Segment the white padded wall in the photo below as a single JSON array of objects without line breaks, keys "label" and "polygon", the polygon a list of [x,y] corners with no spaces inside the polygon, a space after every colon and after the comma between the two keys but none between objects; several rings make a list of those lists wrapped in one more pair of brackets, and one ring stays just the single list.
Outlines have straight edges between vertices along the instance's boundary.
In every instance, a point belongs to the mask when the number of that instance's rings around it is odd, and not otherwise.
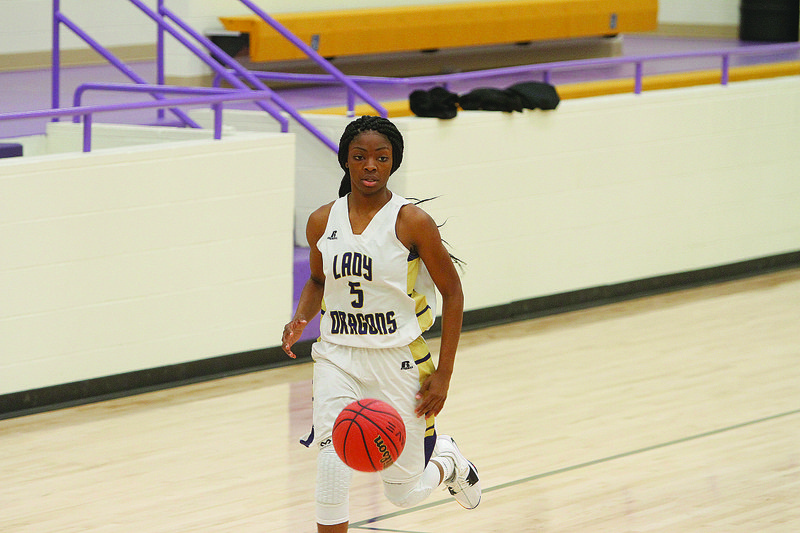
[{"label": "white padded wall", "polygon": [[[523,113],[463,112],[452,122],[410,117],[396,120],[406,139],[405,163],[392,178],[391,188],[403,196],[438,197],[424,206],[438,222],[447,222],[442,231],[454,253],[468,263],[463,277],[468,309],[477,309],[556,293],[736,262],[800,249],[800,89],[799,77],[704,87],[564,101],[556,111]],[[277,333],[291,312],[293,207],[295,154],[293,136],[264,134],[246,140],[239,135],[223,141],[203,141],[10,160],[0,163],[0,292],[0,394],[20,390],[277,345]],[[334,153],[319,147],[298,156],[307,167],[332,170],[297,177],[299,198],[339,182]],[[319,116],[312,119],[336,137],[349,119]]]},{"label": "white padded wall", "polygon": [[0,293],[0,394],[257,349],[277,344],[276,339],[292,310],[294,155],[294,136],[263,134],[218,141],[192,141],[73,154],[21,158],[0,163]]},{"label": "white padded wall", "polygon": [[[343,173],[339,166],[336,154],[326,145],[291,119],[290,131],[295,133],[297,141],[296,159],[295,222],[295,243],[301,246],[307,246],[305,229],[308,218],[315,209],[335,199]],[[274,132],[279,130],[279,126],[273,118],[261,111],[226,110],[223,114],[225,127],[233,131]],[[343,130],[350,119],[340,116],[328,115],[312,116],[314,125],[337,146]],[[207,109],[195,109],[190,112],[191,118],[206,129],[213,125],[213,113]]]},{"label": "white padded wall", "polygon": [[675,24],[706,25],[737,25],[739,21],[739,8],[741,0],[715,0],[711,1],[683,0],[659,0],[659,22]]},{"label": "white padded wall", "polygon": [[545,295],[668,274],[800,250],[800,81],[798,77],[715,86],[563,101],[557,111],[508,114],[485,112],[461,113],[453,122],[414,118],[398,120],[406,139],[406,155],[393,187],[401,194],[419,197],[440,196],[425,207],[443,226],[443,235],[453,246],[453,253],[468,262],[464,280],[469,310]]},{"label": "white padded wall", "polygon": [[[155,23],[126,1],[90,0],[61,0],[61,12],[105,47],[151,44],[155,43]],[[9,54],[50,51],[52,47],[52,24],[53,0],[0,0],[0,54]],[[69,29],[61,24],[61,50],[89,48],[88,46]],[[148,7],[152,8],[156,7],[156,0],[143,0]]]},{"label": "white padded wall", "polygon": [[[406,138],[404,164],[391,179],[390,188],[405,197],[439,198],[424,205],[439,223],[447,222],[442,231],[454,254],[468,263],[464,278],[468,309],[477,309],[557,293],[731,263],[800,249],[800,185],[800,152],[795,148],[800,140],[800,77],[792,77],[732,84],[563,101],[556,111],[516,113],[462,112],[452,121],[411,117],[394,119]],[[296,238],[302,244],[308,212],[334,198],[341,174],[334,154],[304,132],[298,131]],[[268,123],[258,112],[226,113],[225,124],[236,129],[264,129]],[[308,118],[337,141],[349,118],[321,115]]]}]

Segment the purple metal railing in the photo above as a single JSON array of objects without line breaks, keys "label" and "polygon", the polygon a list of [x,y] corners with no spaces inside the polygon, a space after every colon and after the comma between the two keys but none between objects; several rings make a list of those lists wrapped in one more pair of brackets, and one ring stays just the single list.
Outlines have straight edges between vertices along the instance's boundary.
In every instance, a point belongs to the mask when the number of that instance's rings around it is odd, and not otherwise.
[{"label": "purple metal railing", "polygon": [[[164,36],[168,33],[214,71],[216,75],[240,90],[250,90],[245,80],[258,90],[270,93],[270,99],[254,99],[255,103],[281,124],[281,131],[288,132],[289,122],[280,112],[286,113],[334,152],[338,151],[338,144],[330,139],[260,80],[207,38],[192,28],[166,7],[163,0],[158,0],[156,12],[139,0],[127,0],[156,23],[158,28],[157,43],[157,79],[159,86],[164,84]],[[52,107],[58,109],[60,102],[60,26],[63,24],[138,85],[147,86],[146,82],[110,52],[87,34],[61,12],[60,0],[53,0]],[[365,97],[365,101],[378,103],[317,54],[316,59],[328,64],[327,71]],[[186,126],[200,127],[179,109],[171,109]],[[182,33],[170,25],[168,21],[206,48],[210,53],[205,52],[195,45]],[[246,0],[241,0],[263,18],[269,16]],[[164,99],[162,92],[149,92],[155,99]],[[277,30],[284,34],[292,35],[279,24]],[[378,105],[377,110],[386,116],[386,110]],[[163,112],[159,111],[159,118],[163,117]]]},{"label": "purple metal railing", "polygon": [[[252,77],[247,69],[243,68],[215,45],[187,25],[181,22],[161,4],[161,13],[155,12],[140,0],[128,0],[156,23],[160,30],[168,33],[214,71],[221,74],[224,70],[213,56],[196,46],[177,30],[168,24],[165,19],[169,19],[176,23],[180,28],[212,52],[219,55],[219,59],[225,61],[227,66],[233,70],[236,75],[225,73],[225,79],[235,87],[242,90],[250,89],[244,82],[237,78],[237,75],[254,84],[258,90],[271,92],[272,99],[278,103],[279,97],[259,80]],[[276,107],[265,102],[255,102],[277,120],[282,121],[283,131],[288,131],[288,121],[283,121],[279,111]],[[299,113],[294,112],[293,118]],[[283,110],[289,112],[291,108]],[[282,108],[287,106],[279,104]]]},{"label": "purple metal railing", "polygon": [[[532,74],[541,74],[544,82],[551,83],[553,72],[567,70],[587,70],[611,66],[634,65],[634,93],[639,95],[642,91],[645,63],[670,60],[720,57],[721,62],[720,81],[721,85],[727,85],[730,78],[731,57],[749,55],[763,55],[787,53],[800,51],[800,43],[784,43],[780,44],[757,45],[710,51],[701,51],[654,55],[605,58],[565,61],[447,74],[400,78],[386,77],[354,76],[349,77],[354,83],[365,85],[372,84],[414,87],[419,86],[441,85],[447,88],[450,84],[461,81],[480,80],[506,76],[511,77]],[[305,83],[336,84],[338,80],[327,74],[298,74],[278,72],[259,71],[254,74],[262,80]],[[347,100],[348,114],[353,115],[354,99],[348,90]],[[213,86],[218,87],[222,80],[218,75],[213,82]]]},{"label": "purple metal railing", "polygon": [[313,61],[331,75],[335,79],[347,87],[348,95],[357,95],[378,112],[382,117],[387,117],[388,113],[386,109],[377,101],[327,60],[291,32],[276,20],[256,5],[250,0],[238,0],[269,25],[283,37],[288,40],[305,54]]},{"label": "purple metal railing", "polygon": [[[87,123],[84,134],[90,139],[91,113],[103,111],[156,108],[162,118],[164,108],[169,108],[185,125],[196,128],[201,127],[175,106],[192,99],[165,99],[165,94],[200,94],[215,98],[213,105],[219,107],[226,98],[237,101],[252,100],[279,122],[282,131],[288,131],[289,123],[281,110],[290,116],[335,152],[339,147],[262,82],[267,80],[325,84],[340,84],[345,85],[348,115],[353,116],[356,97],[361,98],[383,116],[387,116],[387,110],[361,87],[368,84],[419,86],[440,84],[446,87],[455,82],[487,79],[495,77],[541,74],[544,82],[551,83],[552,72],[562,70],[580,70],[632,64],[634,68],[634,94],[641,94],[645,63],[666,60],[717,57],[721,59],[720,83],[725,86],[729,81],[731,57],[743,55],[773,54],[800,51],[800,43],[790,43],[741,47],[723,50],[691,52],[646,56],[606,58],[547,63],[441,75],[400,78],[357,76],[346,76],[250,0],[238,0],[329,73],[320,75],[271,72],[256,72],[246,69],[207,38],[193,29],[165,6],[163,0],[158,0],[156,12],[139,0],[128,0],[157,24],[157,85],[150,85],[111,53],[94,40],[60,11],[60,0],[53,0],[53,44],[52,115],[41,112],[0,115],[0,119],[73,116],[84,116]],[[141,103],[59,109],[60,75],[60,28],[63,24],[136,84],[85,84],[79,88],[74,97],[77,105],[83,92],[89,89],[148,94],[164,103],[151,105]],[[164,85],[164,37],[168,33],[215,71],[214,88],[190,90],[182,88],[169,88]],[[218,87],[223,79],[239,90],[224,91]],[[259,95],[251,98],[242,97],[241,91],[250,91],[250,83]],[[183,33],[187,34],[206,48],[205,52],[193,44]],[[191,101],[202,105],[200,97]],[[222,116],[217,112],[215,120]]]},{"label": "purple metal railing", "polygon": [[[68,116],[83,116],[83,152],[91,152],[91,128],[93,115],[97,113],[145,109],[152,109],[165,108],[171,106],[197,105],[210,104],[214,112],[214,139],[222,139],[222,106],[223,102],[268,100],[272,96],[270,91],[206,89],[207,94],[182,98],[164,99],[153,101],[72,107],[23,112],[0,114],[0,121],[42,118],[52,118]],[[144,92],[155,91],[175,93],[184,92],[193,93],[198,88],[176,88],[153,86],[130,86],[120,85],[120,89],[129,91],[134,90]],[[104,84],[99,84],[93,88],[88,83],[84,90],[92,88],[110,89]]]},{"label": "purple metal railing", "polygon": [[[231,89],[198,87],[182,87],[140,84],[135,85],[116,83],[90,83],[82,83],[77,87],[73,96],[73,106],[77,107],[81,106],[82,97],[84,93],[91,90],[100,91],[143,93],[171,94],[192,95],[203,95],[234,94],[238,96],[240,91],[232,91]],[[76,123],[80,121],[79,114],[72,120]]]},{"label": "purple metal railing", "polygon": [[[166,85],[166,80],[165,57],[166,33],[162,26],[158,24],[156,36],[157,40],[156,44],[157,48],[156,69],[156,84],[161,85]],[[164,118],[164,110],[160,108],[157,112],[159,120]],[[158,0],[157,7],[159,11],[164,5],[164,0]]]},{"label": "purple metal railing", "polygon": [[[52,108],[59,108],[60,104],[60,27],[62,23],[105,59],[135,83],[146,84],[145,80],[128,67],[124,62],[115,56],[91,37],[61,12],[61,0],[53,0],[53,23],[52,62],[52,87],[51,100]],[[185,125],[196,128],[200,127],[179,109],[171,110]],[[159,99],[164,97],[154,94],[153,97]]]}]

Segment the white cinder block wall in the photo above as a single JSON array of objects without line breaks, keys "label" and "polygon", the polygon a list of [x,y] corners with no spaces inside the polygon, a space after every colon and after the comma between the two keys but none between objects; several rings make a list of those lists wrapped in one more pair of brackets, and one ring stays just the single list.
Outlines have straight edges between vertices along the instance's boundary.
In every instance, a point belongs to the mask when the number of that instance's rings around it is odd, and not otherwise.
[{"label": "white cinder block wall", "polygon": [[88,154],[64,154],[3,160],[0,169],[0,394],[14,392],[262,348],[271,345],[291,312],[293,255],[294,136],[260,134],[219,141],[193,141],[99,151]]},{"label": "white cinder block wall", "polygon": [[[463,279],[469,311],[562,292],[743,261],[800,250],[800,80],[799,76],[715,86],[564,101],[556,111],[523,113],[463,112],[452,122],[410,117],[397,119],[407,145],[403,167],[393,176],[391,188],[403,196],[440,197],[425,206],[440,223],[454,253],[468,263]],[[0,165],[0,303],[0,394],[275,346],[278,333],[292,312],[292,254],[295,195],[330,187],[332,197],[341,174],[333,153],[320,148],[320,162],[307,161],[307,169],[330,167],[320,175],[295,170],[294,137],[265,134],[249,140],[238,135],[222,141],[202,141],[9,160]],[[349,119],[320,115],[312,119],[327,131],[340,132]],[[298,146],[317,141],[298,139]]]},{"label": "white cinder block wall", "polygon": [[428,119],[399,119],[408,151],[392,186],[402,195],[440,198],[425,205],[438,222],[447,222],[442,231],[454,254],[468,262],[464,282],[468,310],[482,308],[535,297],[719,265],[800,250],[800,76],[715,86],[563,101],[557,111],[510,114],[480,112],[462,113],[451,122]]},{"label": "white cinder block wall", "polygon": [[[155,43],[155,23],[143,15],[140,11],[127,1],[113,2],[106,0],[61,0],[61,12],[96,40],[108,47],[138,45]],[[0,54],[11,54],[50,51],[52,43],[52,30],[53,0],[0,0],[0,10],[2,17],[0,24]],[[66,50],[88,48],[86,44],[70,30],[62,25],[61,32],[61,49]],[[144,0],[145,5],[153,9],[157,4],[157,0]]]},{"label": "white cinder block wall", "polygon": [[[553,294],[710,267],[800,250],[800,127],[800,77],[789,77],[731,84],[562,101],[557,110],[509,114],[490,112],[461,112],[453,121],[410,117],[395,119],[407,144],[403,164],[391,179],[391,189],[404,196],[420,198],[439,197],[424,206],[438,222],[447,222],[442,231],[454,254],[467,262],[464,280],[468,311]],[[312,147],[297,153],[296,242],[303,244],[308,212],[335,197],[341,174],[335,155],[306,133],[297,130],[298,146]],[[308,118],[336,141],[349,118],[321,115]],[[269,127],[269,122],[239,112],[225,115],[226,125],[244,129]]]},{"label": "white cinder block wall", "polygon": [[737,25],[739,20],[741,0],[715,0],[711,1],[683,0],[659,0],[659,22],[664,23],[706,25]]},{"label": "white cinder block wall", "polygon": [[[290,131],[295,132],[297,141],[295,166],[298,183],[295,192],[295,242],[300,246],[307,246],[305,235],[305,227],[309,216],[315,209],[336,197],[343,172],[340,168],[335,153],[318,139],[308,133],[293,120],[290,120]],[[223,115],[225,125],[235,131],[277,132],[281,129],[277,122],[265,112],[257,112],[234,110],[226,110]],[[348,119],[342,117],[328,116],[315,119],[315,126],[329,139],[337,145]],[[214,123],[213,113],[208,109],[194,109],[189,112],[190,117],[204,128],[212,128]]]}]

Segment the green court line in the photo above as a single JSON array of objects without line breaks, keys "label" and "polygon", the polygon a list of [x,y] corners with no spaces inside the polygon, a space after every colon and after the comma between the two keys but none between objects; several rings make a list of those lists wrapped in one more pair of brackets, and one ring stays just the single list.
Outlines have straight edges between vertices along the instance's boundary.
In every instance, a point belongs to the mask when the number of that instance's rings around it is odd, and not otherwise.
[{"label": "green court line", "polygon": [[[644,453],[709,437],[774,420],[800,414],[800,409],[793,410],[733,425],[638,449],[538,474],[490,487],[482,490],[483,494],[519,485],[543,478],[565,473],[600,464]],[[397,511],[352,524],[349,528],[396,533],[421,533],[415,532],[369,527],[368,525],[384,520],[427,509],[454,501],[448,498],[407,509]]]}]

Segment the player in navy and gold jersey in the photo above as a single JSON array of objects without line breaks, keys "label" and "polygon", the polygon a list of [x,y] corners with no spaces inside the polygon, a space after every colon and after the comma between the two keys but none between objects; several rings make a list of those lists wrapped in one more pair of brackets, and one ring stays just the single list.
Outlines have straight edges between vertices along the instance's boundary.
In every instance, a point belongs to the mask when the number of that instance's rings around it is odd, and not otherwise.
[{"label": "player in navy and gold jersey", "polygon": [[[365,398],[377,398],[392,404],[403,417],[407,432],[405,449],[396,462],[381,472],[386,497],[397,505],[407,507],[420,503],[442,482],[461,505],[471,510],[479,504],[481,492],[477,471],[448,436],[436,436],[433,421],[446,401],[462,324],[463,294],[459,277],[432,218],[416,205],[388,190],[388,178],[400,165],[403,154],[403,137],[391,121],[378,117],[362,117],[348,124],[339,143],[339,162],[345,172],[338,199],[311,214],[307,227],[311,274],[303,290],[294,317],[284,328],[282,346],[288,355],[308,322],[321,310],[320,339],[313,345],[314,373],[314,439],[320,446],[316,495],[318,532],[335,533],[347,531],[349,521],[348,490],[352,472],[337,456],[330,442],[332,426],[339,412],[350,402]],[[430,327],[436,314],[434,285],[442,296],[442,327],[438,369],[434,365],[422,334]]]}]

